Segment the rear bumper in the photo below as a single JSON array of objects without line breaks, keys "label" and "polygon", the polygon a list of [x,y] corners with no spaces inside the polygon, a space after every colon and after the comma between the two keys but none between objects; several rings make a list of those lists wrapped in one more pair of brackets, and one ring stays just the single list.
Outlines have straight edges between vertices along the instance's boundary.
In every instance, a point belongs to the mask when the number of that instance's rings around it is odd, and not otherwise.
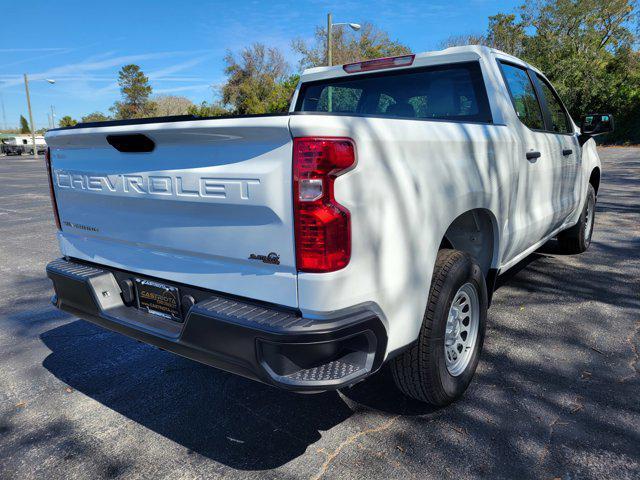
[{"label": "rear bumper", "polygon": [[125,304],[123,292],[126,280],[143,276],[74,260],[58,259],[47,265],[47,275],[53,282],[56,295],[51,299],[55,306],[76,316],[160,348],[220,369],[293,391],[327,391],[354,384],[375,371],[381,366],[386,349],[387,337],[385,328],[375,312],[364,307],[321,320],[305,318],[296,311],[224,295],[160,280],[164,283],[179,287],[182,293],[194,297],[195,303],[186,313],[184,322],[180,323],[150,314]]}]

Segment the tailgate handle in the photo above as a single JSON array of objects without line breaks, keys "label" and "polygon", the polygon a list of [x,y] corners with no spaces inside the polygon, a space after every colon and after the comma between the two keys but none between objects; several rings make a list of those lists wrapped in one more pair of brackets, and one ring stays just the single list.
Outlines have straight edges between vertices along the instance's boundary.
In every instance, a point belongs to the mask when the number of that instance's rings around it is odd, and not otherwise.
[{"label": "tailgate handle", "polygon": [[150,138],[142,134],[123,134],[121,135],[108,135],[106,138],[108,143],[120,152],[126,152],[128,153],[133,152],[137,153],[142,152],[150,152],[154,150],[156,144]]}]

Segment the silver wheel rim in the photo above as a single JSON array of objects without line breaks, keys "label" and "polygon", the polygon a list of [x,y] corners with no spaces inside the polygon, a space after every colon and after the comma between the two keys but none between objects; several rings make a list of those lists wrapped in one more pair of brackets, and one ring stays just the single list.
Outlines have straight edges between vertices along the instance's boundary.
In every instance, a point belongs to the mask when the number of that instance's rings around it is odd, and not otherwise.
[{"label": "silver wheel rim", "polygon": [[587,200],[586,206],[584,232],[584,237],[586,242],[589,243],[591,238],[592,231],[594,218],[595,208],[595,201],[590,195]]},{"label": "silver wheel rim", "polygon": [[449,373],[455,377],[463,373],[471,361],[477,340],[479,320],[479,296],[473,284],[466,283],[459,288],[455,295],[448,314],[444,341],[446,366]]}]

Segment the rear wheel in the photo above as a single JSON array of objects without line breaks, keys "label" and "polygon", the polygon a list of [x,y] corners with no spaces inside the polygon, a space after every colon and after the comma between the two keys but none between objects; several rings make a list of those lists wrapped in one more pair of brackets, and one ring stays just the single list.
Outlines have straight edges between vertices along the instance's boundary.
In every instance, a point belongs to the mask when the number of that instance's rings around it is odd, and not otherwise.
[{"label": "rear wheel", "polygon": [[443,249],[438,254],[431,285],[427,307],[417,343],[391,362],[391,369],[396,384],[403,393],[412,398],[438,406],[446,405],[461,397],[471,381],[477,366],[484,339],[487,309],[487,294],[485,281],[480,268],[468,254],[455,250]]},{"label": "rear wheel", "polygon": [[576,254],[581,253],[587,250],[590,244],[594,225],[595,215],[596,195],[593,186],[589,183],[587,192],[587,196],[583,210],[576,225],[558,234],[558,241],[561,252],[569,254]]}]

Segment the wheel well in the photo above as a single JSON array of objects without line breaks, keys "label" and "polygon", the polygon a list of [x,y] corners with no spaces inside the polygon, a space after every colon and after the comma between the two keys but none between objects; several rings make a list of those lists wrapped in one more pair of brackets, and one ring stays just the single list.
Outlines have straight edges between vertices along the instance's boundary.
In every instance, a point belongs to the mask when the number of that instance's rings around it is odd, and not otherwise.
[{"label": "wheel well", "polygon": [[591,173],[590,177],[589,182],[593,187],[597,195],[600,183],[600,170],[597,166]]},{"label": "wheel well", "polygon": [[482,270],[486,278],[492,265],[494,250],[496,245],[493,215],[487,209],[475,209],[466,212],[456,218],[448,228],[440,244],[440,248],[452,248],[466,252],[475,258]]}]

